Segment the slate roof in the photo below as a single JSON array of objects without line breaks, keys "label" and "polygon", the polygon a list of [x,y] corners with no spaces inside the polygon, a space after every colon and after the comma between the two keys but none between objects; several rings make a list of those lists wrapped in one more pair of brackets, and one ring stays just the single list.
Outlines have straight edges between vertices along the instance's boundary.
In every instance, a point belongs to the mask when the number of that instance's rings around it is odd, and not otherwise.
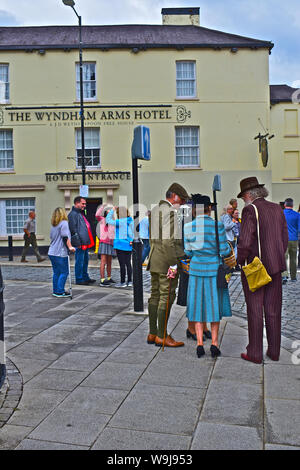
[{"label": "slate roof", "polygon": [[297,89],[284,84],[281,85],[270,85],[270,98],[271,104],[274,104],[282,102],[292,102],[292,95]]},{"label": "slate roof", "polygon": [[[197,26],[157,25],[113,25],[109,26],[82,26],[83,48],[109,49],[114,48],[135,48],[139,49],[156,48],[174,48],[181,49],[185,47],[190,48],[253,48],[267,48],[271,51],[274,45],[272,42],[245,37]],[[0,50],[13,50],[18,49],[22,50],[47,49],[69,49],[78,48],[79,35],[78,26],[29,26],[27,27],[0,27]]]}]

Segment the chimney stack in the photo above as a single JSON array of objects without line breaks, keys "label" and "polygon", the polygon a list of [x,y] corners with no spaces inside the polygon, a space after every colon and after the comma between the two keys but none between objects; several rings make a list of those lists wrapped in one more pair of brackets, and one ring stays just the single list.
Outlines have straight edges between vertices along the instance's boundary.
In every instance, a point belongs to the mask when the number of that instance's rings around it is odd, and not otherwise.
[{"label": "chimney stack", "polygon": [[162,14],[162,25],[175,25],[180,26],[187,25],[200,26],[200,7],[187,7],[185,8],[162,8],[161,12]]}]

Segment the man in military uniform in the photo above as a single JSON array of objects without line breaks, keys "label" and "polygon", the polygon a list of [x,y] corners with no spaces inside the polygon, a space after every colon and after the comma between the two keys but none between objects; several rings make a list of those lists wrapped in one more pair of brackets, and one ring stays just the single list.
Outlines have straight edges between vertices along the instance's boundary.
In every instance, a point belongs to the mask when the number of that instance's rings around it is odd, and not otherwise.
[{"label": "man in military uniform", "polygon": [[[150,214],[149,219],[150,250],[149,259],[147,270],[150,270],[151,276],[151,295],[148,302],[149,322],[150,330],[147,340],[148,344],[155,344],[158,346],[163,346],[166,315],[168,320],[171,307],[176,297],[175,291],[178,283],[178,270],[174,269],[174,277],[168,277],[169,268],[179,264],[180,260],[185,257],[182,245],[181,234],[181,229],[177,215],[177,208],[185,203],[189,196],[184,188],[177,183],[173,183],[166,193],[166,200],[161,200],[158,205],[154,207]],[[182,342],[177,342],[166,332],[164,345],[168,347],[179,347],[185,344]]]}]

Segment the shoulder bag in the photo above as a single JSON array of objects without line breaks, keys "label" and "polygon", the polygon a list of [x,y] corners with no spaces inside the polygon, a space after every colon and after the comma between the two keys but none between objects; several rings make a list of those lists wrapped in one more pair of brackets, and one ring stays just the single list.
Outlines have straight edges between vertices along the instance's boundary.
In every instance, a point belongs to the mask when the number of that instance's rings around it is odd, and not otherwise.
[{"label": "shoulder bag", "polygon": [[219,221],[215,220],[215,228],[216,238],[217,248],[217,252],[220,262],[218,269],[217,276],[217,287],[220,288],[224,289],[228,289],[228,282],[226,278],[227,275],[231,273],[231,268],[226,264],[220,253],[219,238],[218,226],[218,222]]},{"label": "shoulder bag", "polygon": [[261,260],[261,250],[260,239],[259,224],[258,211],[255,205],[251,204],[255,210],[257,222],[257,231],[258,241],[259,257],[256,256],[250,264],[248,264],[246,259],[246,265],[242,267],[248,283],[249,289],[252,292],[254,292],[265,285],[266,285],[272,281],[272,279],[269,275]]}]

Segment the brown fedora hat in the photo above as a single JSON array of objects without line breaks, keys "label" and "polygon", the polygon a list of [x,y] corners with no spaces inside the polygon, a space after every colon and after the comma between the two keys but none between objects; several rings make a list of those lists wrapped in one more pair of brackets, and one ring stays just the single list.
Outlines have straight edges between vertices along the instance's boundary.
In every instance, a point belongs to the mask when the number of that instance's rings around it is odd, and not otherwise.
[{"label": "brown fedora hat", "polygon": [[244,193],[252,189],[265,186],[263,185],[265,184],[259,184],[259,183],[256,177],[249,177],[240,181],[240,188],[241,190],[237,197],[237,198],[241,198]]}]

